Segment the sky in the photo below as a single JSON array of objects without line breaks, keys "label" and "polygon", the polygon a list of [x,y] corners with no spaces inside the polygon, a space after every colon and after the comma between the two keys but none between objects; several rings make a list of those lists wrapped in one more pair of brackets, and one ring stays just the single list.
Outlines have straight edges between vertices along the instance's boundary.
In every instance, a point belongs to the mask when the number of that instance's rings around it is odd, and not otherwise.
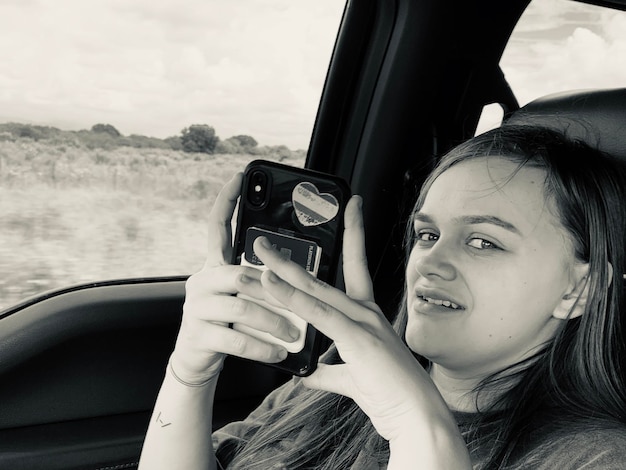
[{"label": "sky", "polygon": [[541,95],[560,91],[594,87],[626,87],[626,12],[612,10],[566,0],[535,0],[519,23],[501,62],[506,77],[522,104]]},{"label": "sky", "polygon": [[[286,145],[292,149],[307,148],[324,79],[344,6],[342,0],[53,0],[0,0],[0,122],[24,122],[72,130],[87,129],[98,122],[112,124],[124,135],[139,134],[163,138],[177,134],[191,124],[210,124],[221,138],[242,134],[252,135],[262,145]],[[553,91],[593,86],[625,86],[626,68],[621,58],[626,57],[626,13],[604,10],[592,15],[588,6],[564,0],[534,0],[503,59],[503,69],[521,103]]]},{"label": "sky", "polygon": [[292,149],[307,148],[320,94],[343,10],[340,0],[86,0],[0,0],[0,122],[14,121],[53,125],[65,129],[89,128],[96,123],[110,123],[126,136],[134,133],[164,138],[179,134],[182,128],[194,124],[209,124],[222,139],[241,134],[253,135],[263,145],[287,145]]}]

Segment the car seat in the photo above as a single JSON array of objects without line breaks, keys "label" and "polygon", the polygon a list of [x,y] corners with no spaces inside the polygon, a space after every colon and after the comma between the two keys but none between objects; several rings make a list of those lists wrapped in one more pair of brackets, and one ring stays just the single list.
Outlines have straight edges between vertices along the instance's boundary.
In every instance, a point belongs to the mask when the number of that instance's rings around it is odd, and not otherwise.
[{"label": "car seat", "polygon": [[505,119],[505,123],[518,124],[539,124],[565,132],[568,137],[582,141],[620,159],[626,163],[626,87],[615,89],[596,89],[566,92],[549,95],[534,100],[513,113]]}]

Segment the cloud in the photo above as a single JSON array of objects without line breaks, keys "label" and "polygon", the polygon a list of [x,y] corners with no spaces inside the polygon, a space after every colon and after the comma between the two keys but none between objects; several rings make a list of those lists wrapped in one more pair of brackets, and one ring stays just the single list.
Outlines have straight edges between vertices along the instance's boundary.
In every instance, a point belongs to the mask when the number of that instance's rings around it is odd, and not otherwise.
[{"label": "cloud", "polygon": [[313,2],[294,2],[290,0],[231,1],[227,0],[185,0],[176,3],[162,0],[89,0],[42,0],[38,2],[0,3],[0,29],[4,38],[0,49],[3,59],[0,65],[0,119],[25,121],[77,128],[89,127],[97,122],[109,122],[126,134],[137,133],[162,137],[179,133],[182,128],[194,123],[212,124],[223,139],[235,134],[251,134],[262,144],[286,144],[297,149],[307,146],[343,6],[337,0],[317,0]]},{"label": "cloud", "polygon": [[531,4],[514,33],[501,63],[507,79],[522,105],[535,98],[556,92],[586,88],[607,88],[623,86],[626,79],[626,69],[621,58],[626,56],[626,15],[622,12],[571,2],[567,9],[563,9],[563,3],[552,0],[543,0]]}]

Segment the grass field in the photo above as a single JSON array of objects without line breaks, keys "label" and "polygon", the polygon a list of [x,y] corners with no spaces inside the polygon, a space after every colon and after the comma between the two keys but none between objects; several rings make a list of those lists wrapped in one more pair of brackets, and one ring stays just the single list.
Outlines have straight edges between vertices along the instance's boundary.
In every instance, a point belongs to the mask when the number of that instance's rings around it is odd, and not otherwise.
[{"label": "grass field", "polygon": [[[79,283],[118,278],[189,274],[202,267],[205,251],[206,217],[218,190],[236,171],[242,170],[248,162],[258,157],[250,155],[216,155],[194,154],[162,149],[121,147],[108,150],[92,149],[60,142],[54,143],[20,139],[0,141],[0,310],[36,293]],[[304,162],[303,153],[298,153],[283,162],[301,167]]]}]

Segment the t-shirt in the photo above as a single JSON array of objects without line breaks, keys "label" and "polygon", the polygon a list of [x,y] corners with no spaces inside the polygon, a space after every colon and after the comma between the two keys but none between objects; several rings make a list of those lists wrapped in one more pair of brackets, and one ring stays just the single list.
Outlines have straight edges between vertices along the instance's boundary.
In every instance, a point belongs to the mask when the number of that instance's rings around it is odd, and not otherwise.
[{"label": "t-shirt", "polygon": [[[626,430],[623,426],[610,429],[603,428],[562,434],[558,437],[546,436],[538,438],[537,442],[550,442],[549,446],[541,446],[526,453],[519,462],[508,468],[512,470],[622,470],[626,469]],[[299,379],[295,378],[268,395],[261,405],[250,414],[245,420],[228,424],[213,434],[213,443],[219,468],[227,469],[245,435],[248,435],[265,424],[264,417],[280,403],[297,395],[304,388]],[[387,468],[385,464],[380,464],[364,449],[360,453],[350,470],[378,470]],[[291,440],[285,440],[266,450],[269,454],[278,456],[286,450],[306,445],[306,441],[300,442],[297,435]],[[467,413],[455,413],[459,426],[471,419],[471,415]],[[272,464],[272,469],[288,469],[278,460]],[[480,462],[474,462],[474,468],[480,469]]]}]

